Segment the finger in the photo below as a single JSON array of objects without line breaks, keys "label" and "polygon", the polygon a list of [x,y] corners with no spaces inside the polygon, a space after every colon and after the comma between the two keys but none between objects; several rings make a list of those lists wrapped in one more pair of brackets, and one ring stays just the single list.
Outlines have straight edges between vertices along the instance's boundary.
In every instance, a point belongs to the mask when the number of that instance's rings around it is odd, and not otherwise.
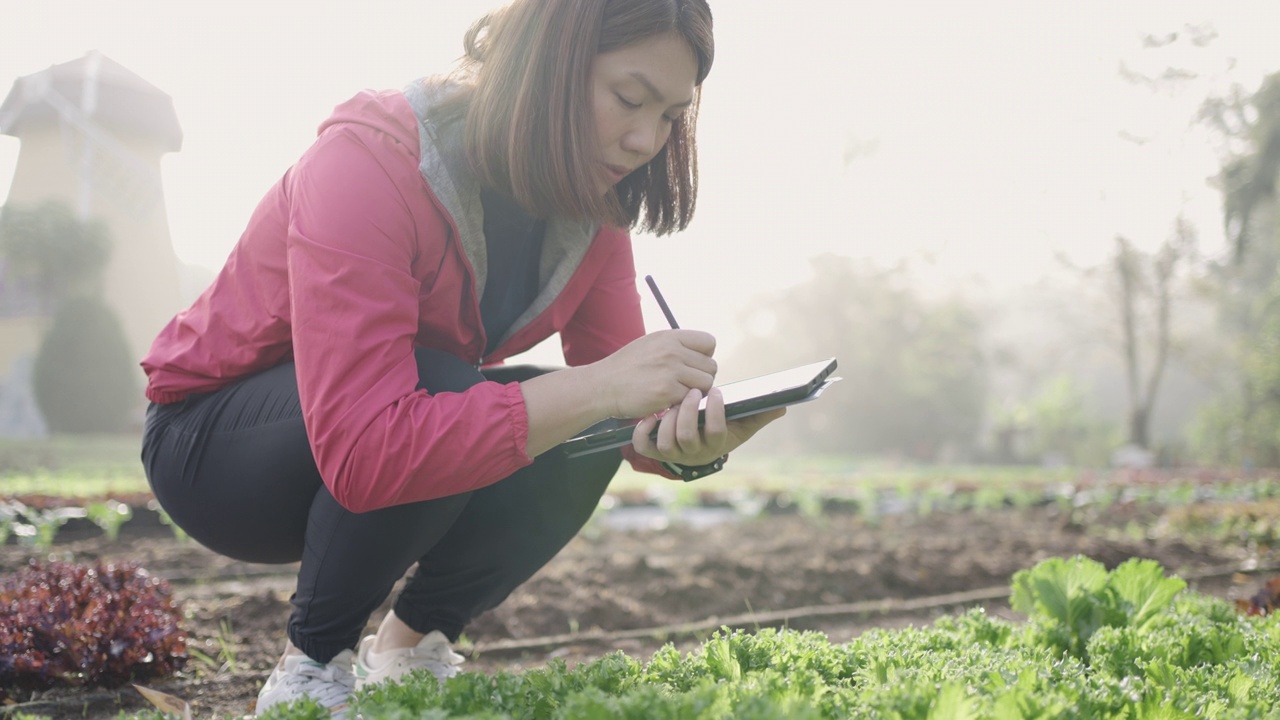
[{"label": "finger", "polygon": [[696,454],[702,450],[703,444],[699,423],[699,408],[702,396],[701,392],[697,390],[690,390],[686,395],[681,404],[675,430],[676,440],[680,452],[687,455]]},{"label": "finger", "polygon": [[[710,373],[694,368],[686,366],[677,373],[677,380],[685,390],[685,395],[691,390],[699,390],[699,398],[711,389],[714,383],[714,373]],[[675,400],[682,403],[683,395]]]},{"label": "finger", "polygon": [[719,449],[724,447],[727,440],[728,429],[725,414],[723,395],[719,388],[712,388],[707,397],[705,416],[702,432],[704,442],[707,447]]},{"label": "finger", "polygon": [[676,429],[681,411],[682,405],[674,405],[662,416],[658,423],[657,429],[656,450],[666,459],[678,457],[680,453],[676,437]]},{"label": "finger", "polygon": [[730,422],[729,425],[738,443],[744,442],[766,425],[780,418],[786,414],[786,408],[780,408],[744,417]]},{"label": "finger", "polygon": [[658,459],[659,453],[651,436],[658,423],[658,416],[652,414],[646,416],[634,426],[632,440],[633,448],[641,455]]},{"label": "finger", "polygon": [[784,416],[787,412],[787,408],[784,407],[757,414],[753,417],[757,429]]},{"label": "finger", "polygon": [[709,356],[713,355],[716,348],[716,340],[714,336],[709,333],[703,331],[687,329],[671,330],[681,344],[704,355]]},{"label": "finger", "polygon": [[680,356],[680,362],[689,367],[714,376],[718,373],[718,363],[712,356],[686,348],[684,348]]}]

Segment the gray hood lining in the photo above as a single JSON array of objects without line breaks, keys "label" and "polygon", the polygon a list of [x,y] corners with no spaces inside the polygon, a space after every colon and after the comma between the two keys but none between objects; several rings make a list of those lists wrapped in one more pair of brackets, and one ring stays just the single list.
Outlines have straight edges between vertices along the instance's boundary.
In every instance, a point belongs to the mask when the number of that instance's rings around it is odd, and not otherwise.
[{"label": "gray hood lining", "polygon": [[[418,120],[420,144],[420,172],[456,225],[460,244],[475,276],[477,299],[483,295],[487,273],[487,252],[483,228],[483,209],[480,198],[480,183],[469,168],[462,142],[463,124],[459,121],[442,125],[429,117],[430,110],[456,88],[456,83],[442,77],[428,77],[410,84],[403,91]],[[539,266],[539,291],[531,306],[513,323],[499,343],[503,343],[548,308],[564,289],[585,256],[598,230],[599,225],[553,217],[548,219]]]}]

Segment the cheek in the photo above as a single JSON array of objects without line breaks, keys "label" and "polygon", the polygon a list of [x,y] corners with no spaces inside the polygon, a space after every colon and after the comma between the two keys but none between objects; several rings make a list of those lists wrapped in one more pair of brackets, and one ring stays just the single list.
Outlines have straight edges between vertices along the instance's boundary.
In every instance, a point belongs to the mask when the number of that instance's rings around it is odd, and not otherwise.
[{"label": "cheek", "polygon": [[595,114],[594,119],[596,138],[599,144],[603,146],[607,146],[617,141],[618,129],[618,125],[615,117],[607,109],[598,109]]},{"label": "cheek", "polygon": [[612,113],[606,100],[602,97],[600,93],[596,93],[593,99],[592,114],[594,129],[598,141],[603,144],[608,142],[610,133],[610,129],[612,122]]},{"label": "cheek", "polygon": [[665,149],[671,138],[675,127],[674,124],[664,124],[665,129],[662,133],[660,137],[661,142],[658,148],[659,153],[664,149]]}]

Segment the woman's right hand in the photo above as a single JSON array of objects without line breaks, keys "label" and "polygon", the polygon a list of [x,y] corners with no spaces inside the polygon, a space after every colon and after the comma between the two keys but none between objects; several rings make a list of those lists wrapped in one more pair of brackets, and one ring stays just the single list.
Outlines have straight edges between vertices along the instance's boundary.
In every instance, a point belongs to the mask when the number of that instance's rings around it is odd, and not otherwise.
[{"label": "woman's right hand", "polygon": [[638,338],[596,364],[599,375],[598,387],[612,416],[620,418],[639,418],[662,411],[680,402],[691,389],[697,389],[705,396],[713,384],[718,367],[712,356],[716,345],[715,337],[705,332],[686,329],[658,330]]}]

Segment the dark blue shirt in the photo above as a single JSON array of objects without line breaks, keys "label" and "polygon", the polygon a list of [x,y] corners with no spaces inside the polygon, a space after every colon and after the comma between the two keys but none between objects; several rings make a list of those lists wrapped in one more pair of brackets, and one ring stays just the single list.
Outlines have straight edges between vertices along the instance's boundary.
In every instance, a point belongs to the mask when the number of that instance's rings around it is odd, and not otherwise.
[{"label": "dark blue shirt", "polygon": [[503,336],[532,303],[539,291],[539,269],[545,222],[526,213],[512,198],[493,190],[485,189],[480,192],[484,218],[483,223],[487,254],[487,278],[480,304],[482,320],[487,339],[486,354],[495,350]]}]

